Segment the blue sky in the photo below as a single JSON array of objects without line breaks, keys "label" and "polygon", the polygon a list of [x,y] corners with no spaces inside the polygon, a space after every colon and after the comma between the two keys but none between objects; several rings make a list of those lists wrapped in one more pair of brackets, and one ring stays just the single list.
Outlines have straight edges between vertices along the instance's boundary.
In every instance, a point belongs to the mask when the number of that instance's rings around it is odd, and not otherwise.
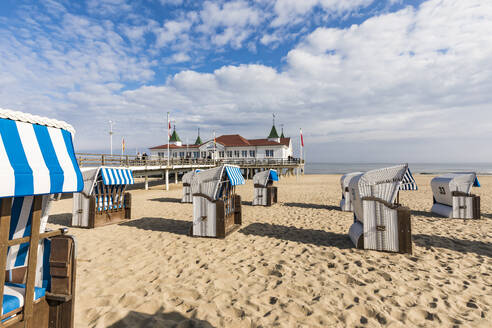
[{"label": "blue sky", "polygon": [[165,113],[169,110],[183,140],[193,141],[199,127],[205,140],[216,130],[218,134],[239,133],[248,138],[265,137],[269,130],[273,111],[288,134],[297,140],[297,130],[302,127],[305,135],[307,157],[315,161],[492,161],[492,154],[483,151],[491,138],[492,42],[488,31],[492,30],[492,2],[484,0],[375,1],[371,0],[251,0],[219,1],[151,0],[23,1],[3,0],[0,7],[0,107],[62,119],[75,126],[78,151],[108,149],[108,120],[115,121],[116,145],[124,135],[129,153],[166,142]]}]

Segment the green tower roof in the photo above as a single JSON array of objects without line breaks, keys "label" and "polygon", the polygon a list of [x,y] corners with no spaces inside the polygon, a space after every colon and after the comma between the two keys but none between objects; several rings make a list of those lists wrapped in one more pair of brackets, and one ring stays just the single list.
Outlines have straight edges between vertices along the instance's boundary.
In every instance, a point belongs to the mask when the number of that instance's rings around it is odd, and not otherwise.
[{"label": "green tower roof", "polygon": [[203,143],[199,135],[198,135],[196,140],[194,144],[197,145],[201,145]]},{"label": "green tower roof", "polygon": [[268,137],[269,139],[272,138],[279,138],[277,131],[275,127],[275,125],[273,125],[269,135]]},{"label": "green tower roof", "polygon": [[280,138],[285,138],[283,131],[282,130],[282,134],[281,132]]},{"label": "green tower roof", "polygon": [[170,142],[177,142],[182,140],[179,137],[176,132],[175,126],[174,125],[174,129],[170,139]]}]

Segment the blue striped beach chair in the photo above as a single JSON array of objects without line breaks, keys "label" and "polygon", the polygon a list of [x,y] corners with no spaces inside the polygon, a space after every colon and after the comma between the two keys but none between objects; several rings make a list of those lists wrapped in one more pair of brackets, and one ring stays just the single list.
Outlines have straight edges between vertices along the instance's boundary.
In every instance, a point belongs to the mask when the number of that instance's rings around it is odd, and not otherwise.
[{"label": "blue striped beach chair", "polygon": [[6,270],[0,270],[0,302],[2,306],[0,327],[73,327],[73,303],[75,287],[75,242],[72,236],[67,236],[65,228],[50,232],[46,228],[49,212],[50,196],[61,193],[71,193],[81,191],[83,186],[83,179],[75,157],[72,140],[74,131],[72,127],[66,123],[14,111],[0,109],[0,182],[0,260],[0,267],[4,266]]},{"label": "blue striped beach chair", "polygon": [[80,193],[74,194],[73,203],[73,207],[72,226],[92,228],[104,225],[117,223],[131,218],[131,194],[126,191],[126,186],[134,183],[133,175],[131,169],[118,167],[107,167],[103,166],[94,168],[82,168],[82,173],[84,181],[84,190]]},{"label": "blue striped beach chair", "polygon": [[198,172],[193,178],[191,182],[191,189],[193,200],[193,222],[190,231],[190,235],[195,236],[224,238],[229,234],[239,228],[242,222],[241,200],[240,196],[235,194],[235,186],[246,183],[238,166],[227,165],[223,165],[218,167]]}]

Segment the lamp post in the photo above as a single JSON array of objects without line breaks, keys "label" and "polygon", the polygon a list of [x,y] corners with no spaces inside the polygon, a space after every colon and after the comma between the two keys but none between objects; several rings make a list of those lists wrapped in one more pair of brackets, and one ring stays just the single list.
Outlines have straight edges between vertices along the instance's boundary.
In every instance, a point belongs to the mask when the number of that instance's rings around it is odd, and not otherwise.
[{"label": "lamp post", "polygon": [[114,122],[110,120],[109,122],[110,126],[110,132],[109,130],[110,140],[110,153],[112,157],[113,153],[113,126]]}]

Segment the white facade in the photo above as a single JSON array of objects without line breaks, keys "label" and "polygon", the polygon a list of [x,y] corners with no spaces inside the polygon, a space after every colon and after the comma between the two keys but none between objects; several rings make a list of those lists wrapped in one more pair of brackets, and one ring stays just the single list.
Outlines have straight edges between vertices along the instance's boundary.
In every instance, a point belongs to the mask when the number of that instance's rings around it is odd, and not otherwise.
[{"label": "white facade", "polygon": [[[173,145],[170,149],[170,158],[179,159],[203,159],[207,158],[223,160],[244,160],[265,159],[286,160],[293,155],[292,143],[289,138],[287,143],[275,142],[275,145],[272,141],[264,142],[268,145],[255,145],[233,146],[228,146],[216,141],[215,146],[213,140],[208,141],[199,146],[193,145],[188,146],[184,145]],[[150,149],[151,155],[153,157],[167,158],[167,148],[164,144],[163,146],[155,147]]]}]

